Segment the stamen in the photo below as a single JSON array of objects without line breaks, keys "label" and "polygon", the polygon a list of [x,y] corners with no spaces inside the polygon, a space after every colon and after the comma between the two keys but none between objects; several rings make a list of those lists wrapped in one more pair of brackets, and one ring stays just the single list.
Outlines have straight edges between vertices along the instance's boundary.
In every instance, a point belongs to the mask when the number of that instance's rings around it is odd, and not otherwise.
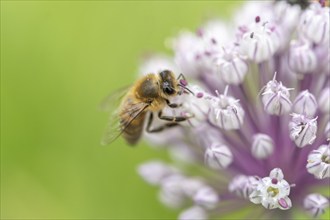
[{"label": "stamen", "polygon": [[277,184],[278,182],[279,181],[275,178],[274,178],[271,180],[272,184]]},{"label": "stamen", "polygon": [[200,92],[196,94],[197,99],[198,98],[201,98],[205,95],[201,92]]},{"label": "stamen", "polygon": [[255,21],[257,23],[261,22],[260,21],[260,16],[256,16]]},{"label": "stamen", "polygon": [[187,86],[188,84],[189,83],[185,80],[183,79],[179,79],[181,80],[179,81],[182,86]]},{"label": "stamen", "polygon": [[280,198],[278,201],[279,204],[282,208],[287,209],[288,207],[288,205],[284,198]]}]

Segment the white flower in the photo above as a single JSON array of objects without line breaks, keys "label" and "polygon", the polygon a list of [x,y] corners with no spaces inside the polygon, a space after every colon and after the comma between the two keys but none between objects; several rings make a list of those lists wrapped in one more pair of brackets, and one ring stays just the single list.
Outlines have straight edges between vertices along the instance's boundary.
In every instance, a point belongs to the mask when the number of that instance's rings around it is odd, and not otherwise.
[{"label": "white flower", "polygon": [[306,42],[292,42],[291,45],[288,58],[288,62],[289,66],[293,72],[301,74],[310,73],[317,68],[317,58],[314,52],[311,47],[310,43]]},{"label": "white flower", "polygon": [[264,159],[271,155],[273,152],[274,148],[274,144],[272,138],[269,136],[268,135],[259,133],[253,136],[252,150],[251,148],[252,154],[253,156],[259,159]]},{"label": "white flower", "polygon": [[324,131],[324,133],[327,139],[330,139],[330,121],[328,121]]},{"label": "white flower", "polygon": [[309,116],[314,116],[317,110],[317,106],[318,108],[317,102],[313,94],[312,94],[307,90],[303,90],[305,91],[300,92],[296,98],[293,104],[293,110],[295,113],[302,114]]},{"label": "white flower", "polygon": [[233,156],[231,152],[227,146],[216,143],[214,143],[208,148],[207,149],[205,153],[205,163],[209,165],[211,168],[216,169],[223,169],[229,166],[231,163],[233,159]]},{"label": "white flower", "polygon": [[254,23],[248,27],[246,32],[242,34],[242,38],[239,42],[240,48],[240,52],[251,60],[255,61],[255,62],[259,63],[268,59],[275,54],[275,53],[279,48],[280,44],[279,40],[279,36],[277,32],[275,24],[271,24],[267,21],[260,22]]},{"label": "white flower", "polygon": [[171,208],[175,208],[180,207],[184,204],[186,198],[183,189],[182,181],[183,183],[184,179],[186,178],[180,175],[172,175],[162,180],[161,185],[161,190],[159,194],[159,198],[162,203]]},{"label": "white flower", "polygon": [[178,218],[180,220],[204,220],[208,219],[207,213],[206,213],[204,209],[198,206],[194,206],[181,212]]},{"label": "white flower", "polygon": [[306,167],[308,172],[312,174],[317,178],[320,179],[329,178],[330,176],[330,149],[329,145],[321,145],[317,150],[313,150],[308,156],[307,164]]},{"label": "white flower", "polygon": [[274,6],[274,15],[276,22],[280,24],[285,30],[291,32],[295,27],[299,21],[299,17],[301,13],[301,9],[299,5],[291,5],[286,1],[276,1],[275,5]]},{"label": "white flower", "polygon": [[283,179],[283,174],[280,168],[274,168],[271,172],[269,177],[265,177],[260,180],[255,190],[251,193],[249,197],[251,202],[257,204],[261,203],[264,207],[268,209],[272,209],[279,208],[284,210],[291,208],[292,204],[290,198],[288,197],[290,193],[290,186],[287,181]]},{"label": "white flower", "polygon": [[203,207],[207,209],[212,209],[216,206],[219,201],[219,197],[216,191],[210,187],[204,187],[197,191],[196,195],[194,196],[194,200],[196,204]]},{"label": "white flower", "polygon": [[226,130],[238,129],[242,126],[243,122],[244,115],[244,111],[240,104],[239,105],[239,100],[232,98],[234,97],[227,96],[228,87],[227,86],[223,95],[221,93],[221,95],[217,92],[218,97],[214,97],[212,101],[212,105],[209,117],[210,122],[215,125]]},{"label": "white flower", "polygon": [[327,87],[323,89],[320,96],[319,97],[318,101],[320,110],[324,113],[329,114],[330,114],[330,87]]},{"label": "white flower", "polygon": [[196,194],[201,188],[206,187],[204,182],[202,180],[195,178],[187,178],[182,182],[183,188],[184,193],[189,197],[193,198]]},{"label": "white flower", "polygon": [[177,74],[181,73],[180,72],[178,66],[174,63],[173,58],[165,55],[159,54],[153,54],[145,57],[144,57],[143,61],[140,66],[139,70],[139,74],[144,75],[152,73],[156,74],[164,70],[170,70]]},{"label": "white flower", "polygon": [[163,179],[168,176],[172,174],[177,172],[174,168],[160,161],[150,161],[143,164],[138,167],[138,172],[141,177],[147,182],[152,185],[156,185],[160,184]]},{"label": "white flower", "polygon": [[197,35],[201,37],[203,39],[205,51],[207,53],[209,53],[209,55],[212,55],[219,52],[223,46],[227,45],[232,39],[232,30],[230,30],[228,25],[221,20],[214,19],[208,21],[197,30]]},{"label": "white flower", "polygon": [[260,178],[256,176],[250,176],[240,175],[236,175],[229,184],[229,190],[230,192],[234,192],[237,196],[244,197],[242,198],[248,199],[250,195],[256,188],[260,180]]},{"label": "white flower", "polygon": [[264,106],[265,111],[270,114],[275,115],[282,115],[289,112],[291,108],[291,102],[289,98],[290,98],[289,89],[282,85],[282,82],[277,82],[275,78],[276,74],[275,75],[273,79],[274,80],[269,81],[266,86],[265,85],[264,91],[262,94],[262,102]]},{"label": "white flower", "polygon": [[193,116],[193,117],[189,119],[189,124],[195,127],[206,121],[208,117],[208,113],[210,109],[210,95],[203,90],[198,86],[194,85],[194,86],[188,88],[195,94],[193,95],[187,95],[182,102],[183,104],[182,108],[183,110],[183,114],[187,116]]},{"label": "white flower", "polygon": [[229,50],[223,49],[223,51],[222,55],[216,58],[216,64],[218,67],[218,71],[221,77],[225,83],[237,85],[243,82],[245,76],[248,70],[248,66],[245,60],[242,59],[238,53],[238,52],[233,49]]},{"label": "white flower", "polygon": [[174,61],[187,76],[195,77],[200,74],[200,66],[203,65],[203,58],[204,48],[203,41],[199,37],[192,33],[187,31],[179,33],[179,36],[172,40],[172,44],[171,46],[175,52]]},{"label": "white flower", "polygon": [[293,115],[292,113],[292,120],[289,124],[290,130],[290,136],[297,146],[301,148],[314,142],[316,138],[317,126],[317,117],[315,118],[310,118],[304,115],[294,113]]},{"label": "white flower", "polygon": [[319,217],[319,216],[325,212],[325,209],[329,207],[329,200],[320,194],[314,193],[306,196],[304,200],[304,207],[308,213],[309,213],[315,218]]},{"label": "white flower", "polygon": [[[302,32],[305,37],[314,43],[319,44],[325,44],[329,42],[329,7],[322,7],[320,3],[314,2],[316,3],[311,4],[309,8],[307,8],[303,14],[302,13],[301,20],[299,26],[299,28]],[[327,46],[329,45],[324,45]]]}]

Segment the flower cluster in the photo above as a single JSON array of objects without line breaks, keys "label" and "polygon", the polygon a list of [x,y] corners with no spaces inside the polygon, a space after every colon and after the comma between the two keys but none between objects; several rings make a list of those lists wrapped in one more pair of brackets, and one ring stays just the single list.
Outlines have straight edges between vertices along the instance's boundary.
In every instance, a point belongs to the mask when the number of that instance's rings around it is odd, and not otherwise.
[{"label": "flower cluster", "polygon": [[255,206],[253,213],[246,214],[254,218],[260,217],[269,218],[280,215],[284,218],[292,217],[294,209],[302,209],[312,216],[317,217],[324,213],[329,206],[329,196],[324,189],[330,188],[330,93],[329,8],[323,1],[300,5],[282,1],[270,2],[248,2],[233,19],[231,24],[216,19],[208,21],[194,32],[185,31],[168,41],[173,50],[174,56],[158,55],[148,57],[142,64],[140,70],[141,74],[154,73],[167,69],[184,74],[189,82],[187,86],[192,94],[184,94],[176,96],[170,102],[182,104],[180,108],[173,109],[165,108],[163,114],[189,116],[188,120],[175,127],[156,134],[145,134],[145,139],[155,146],[162,147],[169,151],[174,163],[165,163],[157,160],[148,162],[139,167],[139,173],[147,182],[160,188],[159,199],[168,206],[182,210],[179,219],[204,219],[222,216],[248,205]]}]

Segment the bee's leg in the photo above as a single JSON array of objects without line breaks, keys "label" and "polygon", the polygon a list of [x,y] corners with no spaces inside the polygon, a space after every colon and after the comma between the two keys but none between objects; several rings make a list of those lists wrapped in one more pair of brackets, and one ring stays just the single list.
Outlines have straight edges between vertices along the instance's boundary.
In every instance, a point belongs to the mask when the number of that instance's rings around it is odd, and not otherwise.
[{"label": "bee's leg", "polygon": [[168,123],[157,128],[151,128],[151,126],[153,119],[153,114],[151,111],[150,113],[147,125],[146,130],[148,133],[154,133],[159,132],[167,128],[173,127],[179,125],[179,124],[175,122],[169,123]]},{"label": "bee's leg", "polygon": [[164,116],[162,115],[162,111],[159,111],[158,116],[161,120],[169,121],[174,122],[180,122],[185,121],[193,117],[191,116]]},{"label": "bee's leg", "polygon": [[167,105],[171,108],[177,108],[182,106],[182,104],[170,103],[170,101],[166,99],[165,98]]}]

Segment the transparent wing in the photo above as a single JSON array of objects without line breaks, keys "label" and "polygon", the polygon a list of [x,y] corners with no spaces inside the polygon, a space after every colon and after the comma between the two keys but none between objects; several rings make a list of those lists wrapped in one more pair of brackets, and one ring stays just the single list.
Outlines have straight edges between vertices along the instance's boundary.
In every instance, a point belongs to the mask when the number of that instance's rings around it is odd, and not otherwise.
[{"label": "transparent wing", "polygon": [[122,109],[118,108],[116,110],[112,111],[109,120],[108,124],[102,139],[101,142],[102,145],[108,145],[121,135],[134,120],[142,113],[146,110],[149,105],[149,104],[142,102],[135,103],[130,100],[124,100],[127,101],[127,102]]},{"label": "transparent wing", "polygon": [[125,86],[123,87],[118,89],[113,92],[112,92],[102,100],[99,106],[99,109],[103,111],[110,111],[112,112],[119,107],[123,98],[128,92],[130,90],[131,86]]}]

